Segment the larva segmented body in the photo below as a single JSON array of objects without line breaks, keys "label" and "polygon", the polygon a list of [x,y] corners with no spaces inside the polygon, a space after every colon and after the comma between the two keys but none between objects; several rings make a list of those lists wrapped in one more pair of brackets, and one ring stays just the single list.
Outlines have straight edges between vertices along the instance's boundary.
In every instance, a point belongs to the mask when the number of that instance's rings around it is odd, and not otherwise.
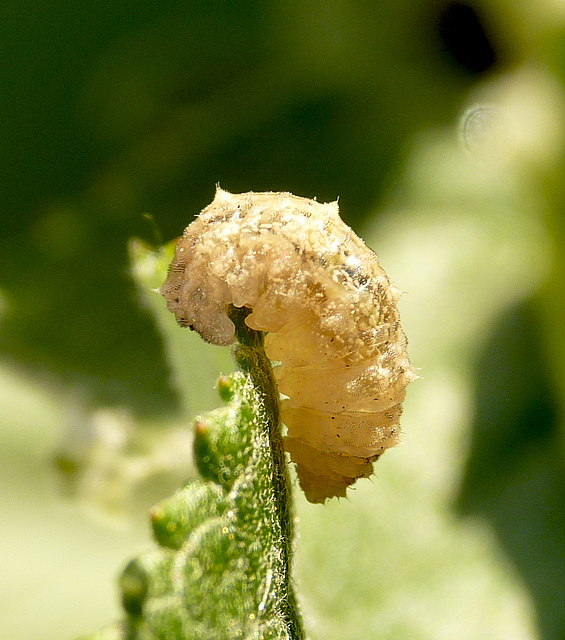
[{"label": "larva segmented body", "polygon": [[161,291],[180,325],[191,327],[209,342],[223,346],[234,342],[234,328],[225,311],[229,305],[252,308],[245,321],[251,328],[268,333],[265,344],[269,359],[282,363],[274,369],[280,392],[289,398],[282,400],[282,419],[288,430],[284,444],[297,468],[298,478],[308,500],[319,503],[332,496],[345,496],[346,488],[359,478],[371,476],[375,459],[399,441],[399,421],[407,384],[414,378],[396,304],[401,293],[389,281],[376,256],[340,218],[337,203],[324,204],[287,193],[248,193],[233,195],[218,189],[214,200],[185,231]]}]

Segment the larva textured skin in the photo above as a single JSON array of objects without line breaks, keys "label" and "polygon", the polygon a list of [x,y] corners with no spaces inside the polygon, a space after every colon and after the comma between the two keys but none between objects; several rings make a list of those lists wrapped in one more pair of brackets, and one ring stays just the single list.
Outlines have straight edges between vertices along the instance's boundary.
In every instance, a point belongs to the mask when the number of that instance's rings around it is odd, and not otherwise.
[{"label": "larva textured skin", "polygon": [[371,476],[375,459],[399,440],[399,422],[407,385],[414,377],[397,308],[400,291],[391,285],[375,254],[340,218],[337,203],[324,204],[287,193],[248,193],[233,195],[218,188],[215,199],[184,232],[161,292],[179,324],[196,330],[205,340],[221,346],[234,342],[234,327],[226,312],[229,305],[253,309],[245,320],[249,327],[267,333],[265,345],[269,359],[282,363],[274,369],[280,392],[289,398],[282,400],[282,419],[288,430],[284,444],[297,468],[298,478],[308,500],[317,503],[334,496],[345,496],[346,488],[359,478]]}]

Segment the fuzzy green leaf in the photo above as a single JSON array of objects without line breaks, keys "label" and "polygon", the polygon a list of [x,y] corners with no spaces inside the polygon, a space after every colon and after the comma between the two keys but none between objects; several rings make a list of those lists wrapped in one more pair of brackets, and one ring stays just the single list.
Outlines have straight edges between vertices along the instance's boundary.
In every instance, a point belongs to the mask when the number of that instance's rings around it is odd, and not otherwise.
[{"label": "fuzzy green leaf", "polygon": [[289,484],[280,431],[277,391],[269,361],[264,353],[262,335],[244,327],[244,310],[233,310],[232,317],[238,328],[239,345],[236,349],[236,359],[243,370],[219,381],[220,393],[227,405],[196,420],[195,457],[204,481],[192,483],[155,507],[151,513],[154,534],[159,546],[130,562],[121,576],[120,585],[126,617],[123,623],[87,638],[100,640],[108,638],[126,640],[214,640],[222,638],[295,639],[304,637],[290,579],[292,531]]}]

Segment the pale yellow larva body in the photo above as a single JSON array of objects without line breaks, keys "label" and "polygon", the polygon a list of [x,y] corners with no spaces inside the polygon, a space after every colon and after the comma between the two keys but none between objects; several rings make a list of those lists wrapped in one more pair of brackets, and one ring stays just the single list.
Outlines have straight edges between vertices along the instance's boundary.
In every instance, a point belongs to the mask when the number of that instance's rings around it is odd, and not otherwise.
[{"label": "pale yellow larva body", "polygon": [[280,392],[289,398],[282,400],[282,419],[288,430],[284,445],[296,466],[300,483],[309,501],[322,502],[328,497],[345,495],[346,488],[359,478],[371,475],[375,459],[399,440],[399,422],[407,384],[414,378],[397,307],[400,292],[389,281],[376,256],[340,218],[337,203],[324,204],[285,193],[248,193],[233,195],[218,188],[215,199],[185,231],[161,291],[180,325],[191,327],[212,344],[225,345],[234,342],[234,328],[225,311],[229,305],[253,309],[246,321],[251,328],[266,332],[266,354],[281,365],[274,368]]}]

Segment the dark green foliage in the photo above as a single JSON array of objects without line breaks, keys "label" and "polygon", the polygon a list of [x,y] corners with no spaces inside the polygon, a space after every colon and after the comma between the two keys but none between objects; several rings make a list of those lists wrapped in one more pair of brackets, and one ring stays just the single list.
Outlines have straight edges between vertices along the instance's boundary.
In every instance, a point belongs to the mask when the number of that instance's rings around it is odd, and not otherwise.
[{"label": "dark green foliage", "polygon": [[[191,219],[211,199],[217,180],[228,190],[288,190],[325,201],[340,197],[348,221],[365,217],[379,198],[408,135],[428,121],[446,119],[456,101],[458,88],[423,47],[434,32],[417,29],[420,0],[412,0],[401,13],[394,4],[320,2],[308,7],[302,3],[247,0],[229,3],[206,0],[98,4],[55,0],[37,4],[8,1],[0,26],[2,44],[0,140],[4,161],[0,163],[1,200],[0,287],[10,302],[10,315],[1,318],[0,355],[48,373],[67,385],[80,386],[93,405],[128,404],[139,414],[160,415],[175,408],[176,395],[168,383],[166,362],[155,327],[140,310],[127,275],[126,243],[134,235],[159,244],[178,236]],[[400,56],[409,69],[395,71],[401,49],[408,44],[414,51]],[[144,212],[154,215],[155,225],[148,224]]]}]

